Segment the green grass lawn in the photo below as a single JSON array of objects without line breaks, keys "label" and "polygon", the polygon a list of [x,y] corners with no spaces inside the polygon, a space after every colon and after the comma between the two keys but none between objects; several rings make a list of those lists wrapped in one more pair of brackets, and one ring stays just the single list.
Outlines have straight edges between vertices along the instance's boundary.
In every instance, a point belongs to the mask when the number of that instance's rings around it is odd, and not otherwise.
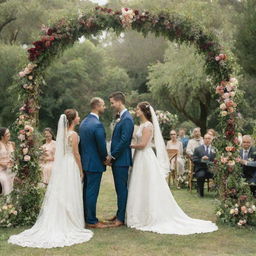
[{"label": "green grass lawn", "polygon": [[[58,255],[65,256],[85,255],[102,256],[120,256],[141,255],[139,256],[172,255],[183,256],[187,255],[191,256],[226,255],[256,255],[256,231],[220,226],[218,231],[213,233],[184,236],[170,235],[161,235],[149,232],[144,232],[138,231],[124,227],[112,229],[94,230],[94,236],[91,241],[83,244],[57,249],[38,249],[24,248],[8,244],[7,240],[10,235],[18,233],[26,228],[4,229],[0,229],[0,256],[6,255],[11,256],[17,255],[22,256],[28,256],[30,255],[41,256],[45,255],[50,256]],[[206,193],[205,199],[198,198],[195,192],[190,193],[186,190],[174,190],[173,193],[176,199],[185,212],[192,217],[215,221],[215,204],[213,195]],[[102,219],[112,217],[115,211],[116,200],[111,172],[108,172],[104,174],[98,205],[98,216]]]}]

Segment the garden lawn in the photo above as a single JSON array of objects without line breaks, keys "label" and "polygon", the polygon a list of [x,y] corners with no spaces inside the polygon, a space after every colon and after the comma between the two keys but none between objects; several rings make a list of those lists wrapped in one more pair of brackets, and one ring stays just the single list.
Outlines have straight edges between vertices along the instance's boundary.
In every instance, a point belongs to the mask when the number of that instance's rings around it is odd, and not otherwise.
[{"label": "garden lawn", "polygon": [[[86,255],[91,256],[154,256],[159,255],[196,256],[231,255],[256,255],[256,230],[241,229],[224,226],[219,226],[219,230],[213,233],[189,235],[190,236],[166,235],[161,235],[149,232],[144,232],[138,231],[124,227],[94,230],[94,236],[90,242],[69,247],[53,249],[40,249],[24,248],[8,244],[7,241],[9,236],[20,232],[26,228],[18,228],[0,229],[0,256],[55,256],[55,255],[66,256]],[[213,195],[208,193],[203,199],[197,197],[195,190],[191,193],[185,189],[179,190],[173,189],[173,193],[178,203],[188,215],[192,217],[215,221],[215,201]],[[98,217],[102,219],[114,216],[116,205],[116,198],[111,171],[107,171],[103,177],[101,189],[98,204]]]}]

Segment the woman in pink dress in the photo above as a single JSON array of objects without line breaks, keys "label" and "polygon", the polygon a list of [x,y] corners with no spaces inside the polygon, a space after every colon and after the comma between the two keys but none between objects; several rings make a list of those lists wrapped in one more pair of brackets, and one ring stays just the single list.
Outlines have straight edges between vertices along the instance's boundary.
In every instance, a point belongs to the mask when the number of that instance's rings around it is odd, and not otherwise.
[{"label": "woman in pink dress", "polygon": [[8,195],[13,189],[13,182],[15,174],[12,172],[13,158],[14,148],[14,143],[10,141],[10,133],[9,129],[5,128],[0,128],[0,178],[1,190],[1,194],[6,195]]},{"label": "woman in pink dress", "polygon": [[49,128],[45,128],[43,132],[45,139],[45,143],[42,147],[43,153],[41,158],[40,165],[42,172],[42,180],[44,184],[48,185],[51,174],[54,158],[56,147],[56,143],[54,139],[54,135],[51,129]]}]

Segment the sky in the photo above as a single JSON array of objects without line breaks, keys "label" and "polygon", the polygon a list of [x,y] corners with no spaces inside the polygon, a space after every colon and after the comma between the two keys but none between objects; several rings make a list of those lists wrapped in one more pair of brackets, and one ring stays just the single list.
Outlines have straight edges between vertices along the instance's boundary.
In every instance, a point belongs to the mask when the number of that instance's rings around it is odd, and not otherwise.
[{"label": "sky", "polygon": [[104,5],[109,1],[107,0],[90,0],[91,2],[96,3],[100,5]]}]

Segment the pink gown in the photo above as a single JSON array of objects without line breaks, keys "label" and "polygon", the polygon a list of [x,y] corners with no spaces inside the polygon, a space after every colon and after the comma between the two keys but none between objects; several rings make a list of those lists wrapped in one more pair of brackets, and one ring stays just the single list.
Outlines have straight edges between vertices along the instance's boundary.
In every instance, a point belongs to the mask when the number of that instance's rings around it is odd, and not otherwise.
[{"label": "pink gown", "polygon": [[0,142],[0,181],[2,188],[2,194],[4,195],[8,195],[13,189],[13,183],[15,175],[12,171],[11,169],[12,165],[12,157],[14,151],[14,147],[12,143],[10,141],[6,146],[4,143]]},{"label": "pink gown", "polygon": [[50,143],[45,143],[42,147],[42,148],[44,152],[40,165],[42,172],[42,179],[43,183],[48,184],[50,178],[53,165],[54,160],[54,156],[56,147],[56,143],[53,139]]}]

